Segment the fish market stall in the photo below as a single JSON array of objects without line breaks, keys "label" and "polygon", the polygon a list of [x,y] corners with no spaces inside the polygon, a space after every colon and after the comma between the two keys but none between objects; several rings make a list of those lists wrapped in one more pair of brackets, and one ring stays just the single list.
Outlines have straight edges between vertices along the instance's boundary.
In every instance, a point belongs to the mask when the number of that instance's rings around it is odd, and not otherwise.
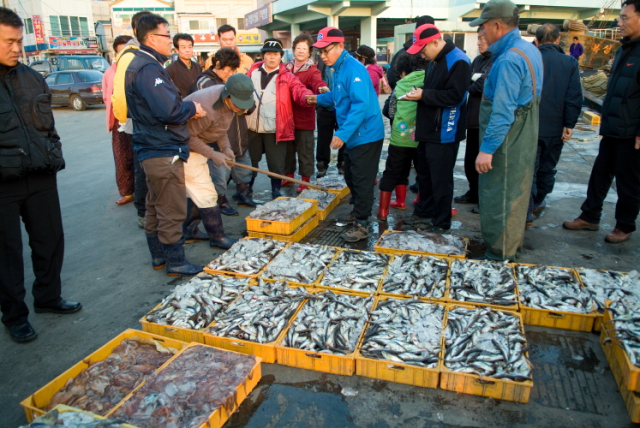
[{"label": "fish market stall", "polygon": [[415,256],[406,254],[394,256],[390,263],[387,273],[383,282],[380,294],[396,297],[401,296],[414,296],[429,299],[444,300],[448,277],[449,265],[446,259],[439,258],[431,256]]},{"label": "fish market stall", "polygon": [[376,251],[389,254],[398,254],[427,255],[465,259],[468,243],[468,239],[448,234],[426,233],[421,233],[414,231],[397,231],[387,230],[382,234],[374,247]]}]

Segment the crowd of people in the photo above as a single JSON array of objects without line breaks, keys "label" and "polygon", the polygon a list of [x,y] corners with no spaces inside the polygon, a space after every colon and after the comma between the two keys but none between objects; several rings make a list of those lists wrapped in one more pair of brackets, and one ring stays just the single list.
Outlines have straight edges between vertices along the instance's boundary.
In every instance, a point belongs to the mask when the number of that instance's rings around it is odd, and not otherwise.
[{"label": "crowd of people", "polygon": [[[104,75],[103,85],[107,130],[111,132],[120,205],[135,203],[139,225],[145,232],[153,269],[164,269],[169,276],[192,275],[203,269],[185,259],[184,242],[206,239],[212,247],[227,249],[236,242],[225,234],[222,215],[239,215],[227,197],[230,180],[234,181],[237,206],[256,207],[253,190],[256,174],[242,166],[258,167],[264,154],[269,172],[288,178],[271,178],[271,195],[276,199],[297,172],[303,179],[296,192],[302,192],[313,176],[324,177],[331,162],[331,150],[338,150],[337,166],[351,192],[352,212],[341,220],[349,224],[341,236],[347,243],[367,239],[384,136],[383,112],[391,122],[388,155],[380,183],[377,219],[386,221],[390,208],[406,210],[411,166],[415,166],[417,194],[412,214],[402,221],[441,234],[451,229],[453,202],[473,205],[473,212],[478,212],[488,260],[514,260],[522,246],[526,225],[545,208],[547,194],[552,193],[562,145],[571,138],[581,110],[582,99],[577,58],[583,53],[576,39],[568,56],[559,48],[560,31],[553,23],[539,26],[534,45],[520,36],[518,7],[509,0],[490,0],[470,25],[478,28],[478,56],[472,60],[439,30],[430,16],[419,17],[412,40],[396,53],[386,74],[376,62],[374,49],[364,45],[349,53],[341,29],[326,26],[314,37],[302,33],[292,41],[293,59],[283,63],[284,46],[278,38],[266,38],[257,63],[235,46],[236,30],[227,24],[217,30],[222,48],[208,59],[204,69],[192,59],[194,39],[188,34],[171,35],[165,18],[145,10],[132,16],[133,36],[118,36],[113,43],[117,58]],[[81,303],[62,300],[60,278],[64,243],[55,173],[65,167],[50,105],[50,90],[38,73],[18,62],[23,23],[14,12],[0,7],[0,100],[7,106],[0,135],[0,269],[7,274],[0,277],[1,318],[14,342],[27,342],[37,337],[27,318],[19,220],[23,220],[30,238],[36,279],[33,288],[35,312],[73,313],[81,309]],[[601,142],[580,217],[563,225],[571,230],[598,230],[604,199],[615,176],[617,184],[616,228],[604,239],[612,244],[626,241],[634,230],[640,202],[640,0],[623,2],[619,25],[624,41],[616,56],[602,113]],[[464,168],[469,189],[455,197],[453,173],[460,143],[466,139]],[[382,111],[378,102],[381,89],[389,87],[392,91]],[[177,51],[177,60],[167,63],[173,49]],[[315,49],[319,55],[318,64],[312,60]],[[27,112],[18,120],[16,111]]]}]

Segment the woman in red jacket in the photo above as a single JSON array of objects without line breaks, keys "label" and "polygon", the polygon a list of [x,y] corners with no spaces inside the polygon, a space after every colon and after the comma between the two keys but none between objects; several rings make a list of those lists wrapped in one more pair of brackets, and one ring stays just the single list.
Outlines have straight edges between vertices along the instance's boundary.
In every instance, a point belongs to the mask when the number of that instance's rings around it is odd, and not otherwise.
[{"label": "woman in red jacket", "polygon": [[[302,177],[302,181],[309,182],[310,176],[314,174],[314,134],[316,118],[315,107],[311,105],[303,106],[293,104],[295,131],[295,141],[287,143],[287,152],[285,164],[286,175],[293,178],[296,170],[296,153],[298,158],[299,173]],[[317,94],[328,90],[327,84],[322,80],[322,76],[315,63],[310,59],[313,41],[309,35],[301,34],[294,39],[292,46],[294,58],[286,64],[286,68],[291,72],[310,90]],[[297,189],[298,194],[308,187],[299,185]],[[282,180],[282,186],[291,185],[291,181]]]},{"label": "woman in red jacket", "polygon": [[377,95],[380,95],[380,82],[384,75],[384,70],[380,66],[376,64],[375,53],[374,49],[366,45],[360,45],[356,51],[356,59],[363,64],[366,68],[371,78],[374,89]]}]

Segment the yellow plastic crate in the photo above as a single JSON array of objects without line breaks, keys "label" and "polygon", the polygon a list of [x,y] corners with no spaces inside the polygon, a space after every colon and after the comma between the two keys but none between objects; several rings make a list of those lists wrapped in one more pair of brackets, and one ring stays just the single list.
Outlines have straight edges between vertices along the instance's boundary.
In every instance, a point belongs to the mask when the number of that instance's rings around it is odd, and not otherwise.
[{"label": "yellow plastic crate", "polygon": [[[92,417],[97,420],[103,420],[108,418],[95,414],[91,412],[72,407],[67,405],[59,404],[54,407],[51,411],[57,410],[59,415],[68,412],[81,413]],[[125,428],[137,428],[134,426],[129,424],[123,423],[119,423]]]},{"label": "yellow plastic crate", "polygon": [[[318,208],[317,214],[319,221],[321,221],[325,220],[328,216],[335,208],[340,202],[341,197],[337,194],[330,203],[323,209]],[[330,192],[328,193],[332,193],[334,192]],[[300,198],[300,196],[297,197]]]},{"label": "yellow plastic crate", "polygon": [[118,345],[125,339],[129,339],[135,336],[144,339],[152,339],[158,341],[162,346],[175,349],[180,350],[186,347],[187,343],[172,339],[132,329],[128,329],[70,368],[20,403],[25,411],[27,421],[32,422],[34,418],[46,414],[45,410],[51,399],[56,393],[64,387],[69,379],[77,376],[82,370],[86,369],[96,362],[102,361],[107,358]]},{"label": "yellow plastic crate", "polygon": [[339,189],[327,189],[328,192],[338,195],[336,199],[340,199],[340,200],[344,198],[348,195],[350,194],[350,190],[348,186],[343,187],[345,188]]},{"label": "yellow plastic crate", "polygon": [[[372,291],[356,290],[345,288],[336,287],[321,285],[322,280],[324,275],[324,271],[318,280],[314,288],[324,291],[329,291],[333,292],[337,294],[350,294],[362,297],[367,297],[379,294],[383,283],[388,271],[388,265],[384,271],[381,277],[375,290]],[[354,252],[363,252],[360,250],[340,248],[332,260],[337,259],[341,253],[345,251]],[[393,259],[393,255],[389,259],[389,264]],[[325,268],[326,270],[330,265]]]},{"label": "yellow plastic crate", "polygon": [[272,240],[288,242],[299,242],[313,230],[317,227],[319,223],[319,219],[317,215],[313,215],[306,223],[301,226],[293,233],[289,235],[283,235],[250,231],[247,232],[249,237],[256,238],[272,239]]},{"label": "yellow plastic crate", "polygon": [[[313,204],[299,216],[289,222],[284,222],[265,220],[246,217],[246,226],[248,232],[255,232],[279,235],[291,235],[303,224],[317,213],[318,209],[318,205],[316,200],[306,199],[302,199]],[[293,198],[279,197],[278,199],[295,199]]]},{"label": "yellow plastic crate", "polygon": [[[208,264],[204,267],[203,271],[210,274],[216,275],[216,274],[232,276],[239,277],[253,278],[257,278],[264,270],[268,264],[267,262],[260,271],[254,274],[250,274],[238,272],[221,270],[208,268]],[[241,239],[242,240],[246,240],[260,238],[265,238],[262,236],[257,236],[253,237],[249,236]],[[281,251],[287,248],[287,246],[284,246]],[[218,256],[222,258],[222,255]]]},{"label": "yellow plastic crate", "polygon": [[[445,286],[443,297],[439,298],[420,296],[415,296],[420,300],[427,302],[436,303],[447,303],[446,299],[448,295],[448,291],[450,284],[449,271],[447,271]],[[384,281],[389,273],[389,267],[382,281],[379,288],[377,295],[395,298],[413,298],[414,295],[408,295],[396,293],[386,292],[384,290]],[[428,255],[419,254],[418,256],[430,257],[434,257],[445,260],[449,266],[452,260],[447,257]],[[396,256],[402,256],[395,253],[390,260],[389,265]]]},{"label": "yellow plastic crate", "polygon": [[[460,259],[466,259],[467,257],[466,251],[468,248],[469,242],[468,238],[461,238],[465,243],[465,253],[461,255],[454,255],[434,253],[416,251],[412,250],[408,250],[398,249],[383,247],[381,243],[381,236],[374,246],[374,250],[381,253],[400,255],[408,254],[413,255],[421,255],[441,257]],[[382,234],[384,235],[392,233],[402,233],[401,231],[391,230],[387,230]]]},{"label": "yellow plastic crate", "polygon": [[[594,312],[596,315],[594,322],[593,332],[600,332],[602,329],[602,324],[604,321],[604,314],[599,312],[595,308]],[[583,286],[584,286],[584,281],[583,283],[582,277],[578,269],[575,269],[575,273],[578,279]],[[605,307],[609,305],[606,303],[610,301],[605,301]],[[628,274],[628,272],[619,272],[624,274]]]},{"label": "yellow plastic crate", "polygon": [[640,392],[640,368],[632,364],[627,354],[613,332],[607,331],[613,327],[610,322],[612,318],[610,311],[606,310],[604,315],[602,332],[609,336],[613,345],[613,353],[620,368],[622,379],[624,387],[630,391],[636,392]]},{"label": "yellow plastic crate", "polygon": [[[324,270],[319,273],[318,277],[313,282],[309,283],[303,283],[294,281],[278,279],[268,278],[264,276],[266,270],[262,272],[261,276],[264,281],[272,283],[282,281],[286,282],[289,287],[295,288],[300,287],[304,287],[310,290],[318,288],[318,285],[322,278],[324,274]],[[337,247],[327,246],[335,249],[336,253],[331,260],[335,259],[339,253],[339,252],[343,248]],[[326,267],[327,267],[331,264],[329,263]]]}]

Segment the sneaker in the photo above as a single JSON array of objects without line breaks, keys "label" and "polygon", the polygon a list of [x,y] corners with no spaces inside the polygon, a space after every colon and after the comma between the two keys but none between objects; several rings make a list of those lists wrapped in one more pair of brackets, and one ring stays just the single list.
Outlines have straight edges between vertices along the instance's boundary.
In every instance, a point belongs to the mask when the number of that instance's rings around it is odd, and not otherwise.
[{"label": "sneaker", "polygon": [[353,225],[346,230],[341,236],[344,241],[352,243],[360,241],[369,238],[368,222],[364,221],[356,221]]},{"label": "sneaker", "polygon": [[336,221],[340,223],[344,223],[348,224],[355,223],[357,220],[355,216],[353,215],[353,211],[347,215],[347,216],[339,218]]},{"label": "sneaker", "polygon": [[538,205],[534,205],[533,210],[533,214],[538,215],[546,208],[546,199],[545,199]]},{"label": "sneaker", "polygon": [[139,228],[144,229],[145,227],[146,222],[145,217],[138,217],[138,222],[137,224]]}]

